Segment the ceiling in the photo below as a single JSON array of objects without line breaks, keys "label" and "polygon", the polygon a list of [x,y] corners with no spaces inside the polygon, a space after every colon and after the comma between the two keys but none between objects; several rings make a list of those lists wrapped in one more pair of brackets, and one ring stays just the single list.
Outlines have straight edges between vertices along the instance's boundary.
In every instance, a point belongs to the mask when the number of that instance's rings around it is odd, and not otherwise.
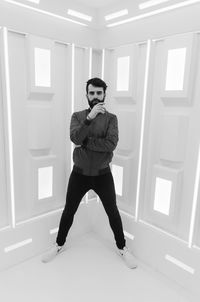
[{"label": "ceiling", "polygon": [[118,0],[76,0],[78,1],[74,1],[83,5],[84,5],[95,8],[100,8],[105,7],[111,5],[117,4],[122,1]]}]

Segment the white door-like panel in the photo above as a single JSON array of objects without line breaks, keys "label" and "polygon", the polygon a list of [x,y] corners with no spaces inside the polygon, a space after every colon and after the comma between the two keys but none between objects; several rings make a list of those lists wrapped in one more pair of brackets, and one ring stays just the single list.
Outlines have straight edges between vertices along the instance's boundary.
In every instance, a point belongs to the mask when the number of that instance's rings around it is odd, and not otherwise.
[{"label": "white door-like panel", "polygon": [[140,44],[128,45],[110,50],[105,50],[105,63],[104,67],[105,73],[105,80],[108,85],[108,91],[106,99],[106,105],[109,110],[117,115],[119,131],[119,140],[117,148],[114,153],[113,164],[112,162],[118,203],[120,209],[125,211],[129,214],[135,216],[136,202],[137,182],[140,142],[143,101],[143,95],[146,55],[147,45],[145,42]]}]

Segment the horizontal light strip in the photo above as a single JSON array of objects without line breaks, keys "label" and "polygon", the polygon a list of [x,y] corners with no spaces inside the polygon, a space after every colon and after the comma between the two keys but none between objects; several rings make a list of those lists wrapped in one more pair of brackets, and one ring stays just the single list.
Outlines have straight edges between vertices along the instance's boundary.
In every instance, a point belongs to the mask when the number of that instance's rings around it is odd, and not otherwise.
[{"label": "horizontal light strip", "polygon": [[32,243],[32,239],[31,238],[26,240],[25,240],[15,244],[7,247],[5,248],[4,249],[4,250],[6,253],[12,251],[21,247],[29,244]]},{"label": "horizontal light strip", "polygon": [[77,24],[84,26],[88,26],[87,24],[81,23],[81,22],[70,19],[56,14],[43,10],[35,8],[36,7],[32,7],[28,5],[27,5],[11,0],[2,0],[4,1],[11,4],[25,8],[32,10],[36,12],[40,13],[56,18],[66,21],[67,21]]},{"label": "horizontal light strip", "polygon": [[128,10],[126,9],[122,10],[121,10],[117,12],[107,15],[104,17],[106,21],[114,19],[128,14]]},{"label": "horizontal light strip", "polygon": [[175,4],[167,7],[152,11],[152,12],[147,13],[143,14],[127,19],[117,22],[106,25],[106,27],[112,27],[127,23],[139,20],[145,18],[162,13],[172,10],[187,6],[200,2],[200,0],[189,0],[181,3]]},{"label": "horizontal light strip", "polygon": [[166,235],[169,237],[170,237],[176,240],[181,242],[186,245],[188,244],[187,241],[184,240],[165,231],[160,228],[157,227],[147,222],[140,219],[139,218],[139,222],[151,228],[152,229],[153,229]]},{"label": "horizontal light strip", "polygon": [[169,261],[178,266],[184,270],[192,274],[194,274],[195,270],[191,267],[187,265],[179,260],[169,255],[165,255],[165,259]]},{"label": "horizontal light strip", "polygon": [[167,2],[171,1],[169,0],[151,0],[149,1],[144,2],[140,4],[139,5],[139,9],[143,9],[151,7],[157,5]]},{"label": "horizontal light strip", "polygon": [[85,20],[90,22],[92,21],[92,17],[88,15],[84,14],[74,10],[68,9],[67,13],[72,16]]},{"label": "horizontal light strip", "polygon": [[196,173],[194,186],[193,201],[192,206],[192,210],[190,222],[189,240],[189,248],[193,247],[192,246],[193,239],[195,226],[195,221],[197,208],[198,196],[199,189],[200,175],[200,143],[199,146],[198,155],[197,164]]},{"label": "horizontal light strip", "polygon": [[60,208],[56,210],[40,215],[29,219],[25,220],[22,221],[17,223],[16,226],[17,226],[28,223],[44,218],[60,212],[63,211],[64,207],[63,207],[61,208]]},{"label": "horizontal light strip", "polygon": [[11,226],[5,226],[7,227],[0,228],[0,232],[7,231],[5,230],[11,229]]},{"label": "horizontal light strip", "polygon": [[120,212],[126,216],[130,218],[135,219],[135,217],[129,213],[126,212],[120,209],[119,208],[119,212]]},{"label": "horizontal light strip", "polygon": [[124,235],[128,238],[132,240],[134,240],[134,236],[131,234],[125,231],[124,230]]},{"label": "horizontal light strip", "polygon": [[57,233],[58,231],[58,226],[57,228],[51,229],[49,232],[51,235]]},{"label": "horizontal light strip", "polygon": [[200,251],[200,247],[199,247],[195,245],[194,245],[191,247],[199,251]]},{"label": "horizontal light strip", "polygon": [[41,3],[40,2],[40,0],[24,0],[30,2],[37,4]]}]

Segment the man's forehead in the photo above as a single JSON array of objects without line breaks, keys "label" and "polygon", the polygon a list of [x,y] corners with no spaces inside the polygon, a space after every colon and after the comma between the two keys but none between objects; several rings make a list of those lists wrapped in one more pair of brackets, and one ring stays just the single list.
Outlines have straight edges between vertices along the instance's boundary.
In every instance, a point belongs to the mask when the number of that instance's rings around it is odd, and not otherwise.
[{"label": "man's forehead", "polygon": [[88,91],[103,91],[103,87],[96,87],[91,84],[88,86]]}]

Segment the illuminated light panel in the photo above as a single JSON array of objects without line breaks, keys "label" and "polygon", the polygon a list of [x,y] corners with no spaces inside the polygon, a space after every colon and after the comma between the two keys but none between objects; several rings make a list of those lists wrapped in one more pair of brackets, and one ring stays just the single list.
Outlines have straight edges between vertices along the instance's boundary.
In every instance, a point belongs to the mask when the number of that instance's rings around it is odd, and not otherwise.
[{"label": "illuminated light panel", "polygon": [[169,11],[177,9],[183,7],[198,3],[200,2],[200,0],[190,0],[186,1],[172,5],[159,9],[143,14],[129,18],[124,20],[109,24],[106,25],[106,27],[112,27],[124,24],[131,22],[132,22],[149,17],[159,14]]},{"label": "illuminated light panel", "polygon": [[74,10],[68,9],[67,13],[72,16],[85,20],[90,22],[92,21],[92,17],[88,15],[84,14]]},{"label": "illuminated light panel", "polygon": [[[75,87],[75,46],[72,42],[71,49],[71,113],[72,115],[75,109],[75,91],[74,93]],[[73,168],[73,153],[74,145],[71,141],[71,171]]]},{"label": "illuminated light panel", "polygon": [[122,9],[124,10],[121,10],[117,12],[107,15],[104,17],[106,21],[107,21],[120,17],[128,14],[128,10],[126,9]]},{"label": "illuminated light panel", "polygon": [[89,48],[89,80],[91,78],[92,74],[92,48]]},{"label": "illuminated light panel", "polygon": [[145,120],[146,120],[145,116],[147,99],[147,95],[149,78],[149,70],[151,45],[151,41],[149,40],[148,39],[147,46],[146,58],[145,67],[145,77],[144,81],[143,98],[142,112],[141,125],[140,143],[139,152],[138,171],[137,183],[136,196],[136,203],[135,214],[135,218],[136,222],[138,220],[139,208],[140,187],[141,181],[142,160],[143,153],[144,135]]},{"label": "illuminated light panel", "polygon": [[165,90],[169,91],[177,91],[183,90],[184,76],[185,66],[186,52],[186,48],[181,48],[177,49],[170,49],[168,52],[167,69]]},{"label": "illuminated light panel", "polygon": [[81,22],[70,19],[56,14],[43,10],[27,5],[20,3],[16,1],[10,0],[2,0],[4,1],[10,4],[11,4],[21,7],[29,9],[36,12],[56,18],[66,21],[67,21],[77,24],[84,26],[88,26],[87,24],[81,23]]},{"label": "illuminated light panel", "polygon": [[192,246],[192,244],[194,233],[195,221],[197,208],[198,198],[199,187],[200,181],[200,144],[199,147],[198,154],[198,158],[196,172],[194,187],[193,201],[191,217],[190,227],[189,238],[189,248],[193,247]]},{"label": "illuminated light panel", "polygon": [[117,195],[122,196],[123,188],[123,167],[121,167],[116,165],[112,165],[112,171],[114,179],[115,184],[116,192]]},{"label": "illuminated light panel", "polygon": [[53,167],[44,167],[38,169],[38,197],[39,201],[41,199],[52,197],[53,193]]},{"label": "illuminated light panel", "polygon": [[52,229],[49,231],[50,235],[54,234],[58,232],[58,227],[53,229]]},{"label": "illuminated light panel", "polygon": [[134,236],[128,232],[127,233],[124,229],[124,235],[128,238],[132,240],[134,240]]},{"label": "illuminated light panel", "polygon": [[34,51],[35,72],[35,86],[40,87],[51,87],[51,51],[47,49],[35,48]]},{"label": "illuminated light panel", "polygon": [[102,68],[101,77],[103,81],[104,79],[105,74],[104,76],[105,73],[105,49],[103,49],[102,52]]},{"label": "illuminated light panel", "polygon": [[5,71],[6,100],[7,108],[8,137],[9,153],[9,163],[10,183],[10,188],[11,208],[11,212],[12,226],[14,229],[16,225],[15,214],[15,197],[14,176],[14,170],[13,151],[13,147],[12,126],[12,112],[11,107],[10,80],[9,65],[8,44],[8,33],[6,28],[3,28],[3,33],[4,51]]},{"label": "illuminated light panel", "polygon": [[172,186],[172,182],[168,180],[157,177],[156,178],[156,183],[154,201],[154,210],[163,213],[161,214],[169,215],[170,206],[171,194]]},{"label": "illuminated light panel", "polygon": [[140,4],[139,5],[139,9],[143,9],[158,5],[166,2],[168,2],[171,0],[152,0],[144,2]]},{"label": "illuminated light panel", "polygon": [[196,273],[195,272],[194,268],[193,268],[189,266],[177,259],[169,255],[165,255],[165,259],[171,262],[184,270],[192,274]]},{"label": "illuminated light panel", "polygon": [[4,249],[5,253],[7,253],[17,249],[21,247],[29,244],[32,243],[32,239],[31,238],[26,240],[25,240],[17,243],[13,245],[9,246],[5,248]]},{"label": "illuminated light panel", "polygon": [[24,0],[30,2],[37,4],[41,3],[40,2],[40,0]]},{"label": "illuminated light panel", "polygon": [[117,60],[117,91],[128,91],[129,89],[129,77],[130,57],[128,56],[124,57],[119,57]]}]

